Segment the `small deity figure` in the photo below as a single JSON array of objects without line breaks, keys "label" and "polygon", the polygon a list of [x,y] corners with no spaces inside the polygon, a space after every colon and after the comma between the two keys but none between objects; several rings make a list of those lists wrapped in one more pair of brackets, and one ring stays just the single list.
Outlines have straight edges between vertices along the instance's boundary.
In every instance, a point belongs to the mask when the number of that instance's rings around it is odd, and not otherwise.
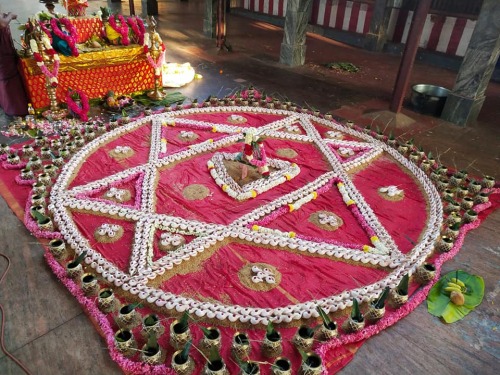
[{"label": "small deity figure", "polygon": [[266,154],[264,144],[264,139],[255,133],[255,129],[248,129],[245,134],[243,152],[238,154],[237,160],[243,163],[242,172],[242,180],[246,177],[247,173],[247,169],[245,164],[248,164],[258,168],[259,173],[265,178],[269,177],[270,172],[268,167]]}]

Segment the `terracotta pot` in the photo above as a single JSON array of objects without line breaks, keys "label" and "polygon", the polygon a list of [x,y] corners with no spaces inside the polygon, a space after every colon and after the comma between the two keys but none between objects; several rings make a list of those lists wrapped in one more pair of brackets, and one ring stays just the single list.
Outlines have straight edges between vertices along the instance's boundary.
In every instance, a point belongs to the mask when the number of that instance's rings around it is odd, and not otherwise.
[{"label": "terracotta pot", "polygon": [[262,345],[261,349],[264,356],[270,358],[279,356],[282,352],[282,339],[280,333],[276,331],[271,335],[265,335]]},{"label": "terracotta pot", "polygon": [[322,373],[323,369],[322,361],[320,357],[316,354],[314,353],[308,353],[307,355],[307,359],[303,360],[300,367],[299,372],[300,375],[319,375]]},{"label": "terracotta pot", "polygon": [[113,290],[108,288],[104,288],[99,291],[97,303],[98,303],[98,307],[102,312],[107,313],[114,311],[116,306],[116,302]]},{"label": "terracotta pot", "polygon": [[385,314],[385,307],[379,308],[376,307],[372,304],[370,304],[369,308],[366,314],[365,313],[365,318],[368,322],[374,323],[381,319]]},{"label": "terracotta pot", "polygon": [[222,359],[220,360],[209,362],[207,362],[204,368],[204,375],[227,375],[228,373],[227,368],[225,364]]},{"label": "terracotta pot", "polygon": [[183,350],[178,350],[180,351],[177,351],[173,354],[171,364],[173,369],[177,374],[182,375],[189,375],[193,373],[194,371],[195,365],[193,360],[189,355],[187,361],[183,362],[180,361],[179,356],[182,351]]},{"label": "terracotta pot", "polygon": [[200,345],[203,352],[208,356],[213,349],[214,347],[218,351],[220,351],[221,347],[221,334],[219,330],[217,328],[213,327],[209,327],[207,328],[211,333],[209,337],[208,338],[205,334],[200,342]]},{"label": "terracotta pot", "polygon": [[142,362],[152,365],[157,365],[161,363],[162,357],[163,354],[160,345],[156,348],[149,348],[146,343],[142,348],[142,349],[140,357]]},{"label": "terracotta pot", "polygon": [[292,367],[291,363],[287,358],[283,357],[278,357],[274,362],[271,367],[271,374],[274,375],[291,375],[292,373]]},{"label": "terracotta pot", "polygon": [[119,329],[115,334],[114,338],[116,347],[119,352],[126,356],[133,356],[136,352],[137,345],[133,335],[131,331],[124,329]]},{"label": "terracotta pot", "polygon": [[81,276],[81,281],[82,289],[85,295],[90,296],[97,294],[97,293],[99,286],[97,280],[97,278],[91,273],[86,273]]},{"label": "terracotta pot", "polygon": [[66,252],[66,246],[64,241],[60,239],[54,239],[49,242],[49,249],[52,255],[57,259],[62,259]]},{"label": "terracotta pot", "polygon": [[170,344],[177,350],[182,349],[188,341],[192,339],[192,336],[189,327],[183,331],[179,324],[179,320],[175,319],[171,324],[170,327]]},{"label": "terracotta pot", "polygon": [[333,321],[331,321],[328,326],[323,323],[320,327],[317,332],[318,332],[317,336],[320,341],[327,341],[338,336],[337,324]]},{"label": "terracotta pot", "polygon": [[428,283],[435,278],[435,267],[431,264],[429,264],[425,263],[417,268],[415,274],[415,278],[418,283],[423,285]]},{"label": "terracotta pot", "polygon": [[363,329],[365,325],[365,319],[358,321],[353,319],[349,316],[344,322],[342,325],[342,328],[344,332],[349,333],[357,332]]},{"label": "terracotta pot", "polygon": [[250,342],[247,335],[241,332],[236,332],[233,337],[231,348],[231,352],[234,358],[238,361],[246,360],[250,356],[251,347]]},{"label": "terracotta pot", "polygon": [[[156,314],[151,314],[149,315],[144,317],[142,321],[142,331],[145,336],[148,336],[154,333],[158,337],[164,333],[164,328],[161,322]],[[153,324],[150,324],[152,320]]]},{"label": "terracotta pot", "polygon": [[292,342],[297,349],[307,352],[311,350],[314,341],[314,337],[308,335],[308,330],[309,326],[304,325],[300,327],[299,327],[296,332],[292,339]]}]

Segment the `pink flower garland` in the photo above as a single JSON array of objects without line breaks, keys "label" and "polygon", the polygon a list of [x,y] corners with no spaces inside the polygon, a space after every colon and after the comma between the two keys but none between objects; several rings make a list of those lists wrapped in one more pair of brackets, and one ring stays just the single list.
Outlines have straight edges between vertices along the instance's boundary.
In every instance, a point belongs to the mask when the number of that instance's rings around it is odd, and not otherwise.
[{"label": "pink flower garland", "polygon": [[84,122],[88,121],[88,113],[90,108],[88,96],[82,91],[77,89],[72,91],[77,93],[79,97],[81,102],[81,106],[78,106],[71,96],[71,92],[69,89],[66,96],[66,102],[70,110],[80,118]]},{"label": "pink flower garland", "polygon": [[[76,47],[76,42],[78,38],[78,34],[77,30],[73,24],[66,18],[61,18],[57,20],[56,18],[51,18],[51,24],[52,30],[56,36],[63,40],[67,42],[69,47],[71,50],[72,56],[77,57],[80,55]],[[68,31],[69,35],[65,33],[60,29],[58,24],[58,20],[63,24],[67,31]]]},{"label": "pink flower garland", "polygon": [[45,51],[46,53],[53,56],[53,62],[54,60],[53,66],[51,71],[47,68],[43,60],[43,58],[39,52],[34,52],[33,55],[34,58],[37,63],[37,65],[45,76],[47,77],[52,87],[58,87],[58,79],[57,77],[59,72],[60,62],[58,54],[56,53],[54,49],[50,49]]},{"label": "pink flower garland", "polygon": [[121,41],[124,46],[126,46],[130,44],[129,38],[128,37],[128,33],[129,29],[127,23],[122,15],[118,15],[118,19],[120,22],[120,26],[117,25],[116,20],[114,15],[109,16],[109,24],[115,31],[121,35],[122,39]]},{"label": "pink flower garland", "polygon": [[144,42],[145,28],[142,19],[136,16],[134,17],[128,17],[127,22],[130,27],[134,33],[138,38],[138,44],[143,46]]}]

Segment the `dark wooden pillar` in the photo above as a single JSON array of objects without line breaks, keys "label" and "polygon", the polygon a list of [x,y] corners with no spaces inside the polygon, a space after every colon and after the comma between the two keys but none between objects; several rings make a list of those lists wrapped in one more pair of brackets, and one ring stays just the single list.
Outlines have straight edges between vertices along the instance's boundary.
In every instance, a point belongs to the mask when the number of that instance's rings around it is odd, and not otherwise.
[{"label": "dark wooden pillar", "polygon": [[416,54],[417,52],[420,39],[426,19],[432,0],[420,0],[417,4],[417,8],[414,13],[408,37],[399,69],[390,106],[390,110],[396,113],[400,112],[407,89]]},{"label": "dark wooden pillar", "polygon": [[496,65],[500,51],[500,2],[496,0],[483,0],[482,7],[475,27],[452,91],[448,96],[441,118],[447,121],[463,126],[473,124],[477,119],[485,99],[485,92]]}]

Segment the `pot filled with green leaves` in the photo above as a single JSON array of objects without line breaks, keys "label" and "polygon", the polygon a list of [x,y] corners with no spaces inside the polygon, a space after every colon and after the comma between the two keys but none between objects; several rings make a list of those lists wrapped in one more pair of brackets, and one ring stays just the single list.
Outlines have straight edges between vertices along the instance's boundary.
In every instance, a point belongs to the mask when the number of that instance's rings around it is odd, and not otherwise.
[{"label": "pot filled with green leaves", "polygon": [[485,175],[483,178],[482,183],[483,187],[488,188],[492,188],[494,187],[496,182],[494,177],[493,176]]},{"label": "pot filled with green leaves", "polygon": [[27,167],[28,165],[30,169],[34,171],[39,170],[42,168],[42,161],[39,157],[35,155],[30,158]]},{"label": "pot filled with green leaves", "polygon": [[66,246],[63,240],[56,238],[58,239],[54,239],[49,242],[49,250],[52,255],[57,259],[62,259],[66,252]]},{"label": "pot filled with green leaves", "polygon": [[374,323],[381,319],[385,314],[385,301],[389,294],[389,287],[386,287],[380,294],[377,298],[370,303],[368,311],[365,316],[366,320],[372,323]]},{"label": "pot filled with green leaves", "polygon": [[240,361],[248,358],[251,350],[250,340],[246,334],[242,332],[236,332],[233,337],[231,348],[231,352],[233,357],[238,361]]},{"label": "pot filled with green leaves", "polygon": [[310,352],[306,353],[300,350],[300,352],[302,359],[301,366],[299,370],[299,375],[320,375],[323,370],[322,361],[320,357],[315,353]]},{"label": "pot filled with green leaves", "polygon": [[327,341],[333,338],[338,336],[337,326],[336,322],[332,321],[326,312],[319,306],[317,306],[317,310],[322,320],[322,324],[320,326],[317,330],[318,334],[318,340],[323,341]]},{"label": "pot filled with green leaves", "polygon": [[437,249],[441,252],[447,252],[451,250],[452,248],[454,243],[454,239],[448,236],[441,236],[441,237],[438,242],[437,247]]},{"label": "pot filled with green leaves", "polygon": [[83,270],[82,263],[86,256],[87,252],[88,251],[84,251],[66,265],[66,271],[69,277],[75,279],[79,278],[83,275]]},{"label": "pot filled with green leaves", "polygon": [[108,288],[104,288],[99,291],[98,295],[98,299],[97,301],[98,307],[102,312],[107,313],[114,311],[116,306],[116,301],[114,293],[112,289]]},{"label": "pot filled with green leaves", "polygon": [[145,336],[151,335],[151,334],[155,333],[158,337],[162,334],[164,333],[164,328],[160,321],[159,317],[155,314],[152,313],[144,317],[142,321],[142,331]]},{"label": "pot filled with green leaves", "polygon": [[142,361],[148,364],[152,365],[156,365],[161,363],[163,354],[160,346],[158,342],[156,333],[154,332],[149,335],[146,344],[142,348],[140,357]]},{"label": "pot filled with green leaves", "polygon": [[140,324],[141,320],[140,315],[135,308],[141,307],[141,304],[136,302],[137,303],[132,303],[125,305],[120,308],[118,316],[117,321],[119,325],[131,329],[135,327]]},{"label": "pot filled with green leaves", "polygon": [[417,267],[415,274],[415,279],[419,284],[423,285],[428,283],[432,280],[434,279],[436,272],[435,266],[429,263],[425,263]]},{"label": "pot filled with green leaves", "polygon": [[82,289],[85,295],[89,296],[94,295],[97,293],[99,287],[97,277],[91,273],[86,273],[82,275],[81,279],[81,283]]},{"label": "pot filled with green leaves", "polygon": [[213,347],[220,351],[221,347],[221,334],[219,330],[215,327],[210,327],[206,328],[201,326],[200,327],[203,333],[203,337],[200,343],[201,350],[206,354],[210,353]]},{"label": "pot filled with green leaves", "polygon": [[116,349],[121,353],[126,356],[131,356],[135,354],[137,346],[136,342],[133,335],[131,331],[127,329],[120,329],[115,333],[114,338]]},{"label": "pot filled with green leaves", "polygon": [[405,274],[402,278],[397,287],[390,291],[390,299],[391,307],[396,308],[400,307],[408,301],[408,293],[409,279],[409,275]]},{"label": "pot filled with green leaves", "polygon": [[192,343],[190,339],[185,345],[183,349],[175,352],[172,356],[171,364],[174,371],[179,375],[189,375],[193,373],[195,366],[194,362],[189,353]]},{"label": "pot filled with green leaves", "polygon": [[240,367],[239,375],[260,375],[260,368],[258,363],[253,361],[244,361],[239,363],[239,369]]},{"label": "pot filled with green leaves", "polygon": [[310,351],[314,343],[314,339],[315,329],[312,328],[306,325],[301,325],[297,330],[295,334],[292,339],[292,342],[296,348],[305,351]]},{"label": "pot filled with green leaves", "polygon": [[466,196],[467,197],[463,197],[461,204],[462,209],[467,210],[468,210],[472,208],[474,204],[474,200],[472,197]]},{"label": "pot filled with green leaves", "polygon": [[472,209],[470,209],[466,211],[464,215],[464,218],[467,223],[470,223],[476,221],[478,217],[478,213],[474,210]]},{"label": "pot filled with green leaves", "polygon": [[346,319],[342,325],[343,332],[350,333],[357,332],[363,329],[365,325],[365,321],[364,317],[359,308],[358,300],[354,298],[351,312],[350,316]]},{"label": "pot filled with green leaves", "polygon": [[482,186],[481,182],[474,180],[469,181],[468,190],[472,195],[476,194],[480,192],[482,188]]},{"label": "pot filled with green leaves", "polygon": [[450,224],[448,225],[445,230],[445,235],[450,238],[455,239],[457,238],[460,230],[461,224],[461,222],[454,222],[456,223]]},{"label": "pot filled with green leaves", "polygon": [[271,366],[271,374],[274,375],[291,375],[292,373],[292,367],[291,363],[289,359],[284,357],[278,357]]},{"label": "pot filled with green leaves", "polygon": [[177,350],[182,349],[186,343],[190,340],[192,340],[192,336],[188,324],[189,314],[185,311],[181,318],[173,321],[170,326],[170,344]]},{"label": "pot filled with green leaves", "polygon": [[204,375],[227,375],[228,371],[226,365],[220,356],[219,352],[216,348],[212,348],[212,350],[204,367]]},{"label": "pot filled with green leaves", "polygon": [[480,204],[487,203],[489,200],[489,195],[491,194],[484,192],[480,192],[474,199],[474,203],[476,204]]},{"label": "pot filled with green leaves", "polygon": [[281,335],[274,327],[270,320],[266,328],[266,332],[264,338],[261,349],[264,356],[270,358],[279,356],[282,352],[282,339]]}]

